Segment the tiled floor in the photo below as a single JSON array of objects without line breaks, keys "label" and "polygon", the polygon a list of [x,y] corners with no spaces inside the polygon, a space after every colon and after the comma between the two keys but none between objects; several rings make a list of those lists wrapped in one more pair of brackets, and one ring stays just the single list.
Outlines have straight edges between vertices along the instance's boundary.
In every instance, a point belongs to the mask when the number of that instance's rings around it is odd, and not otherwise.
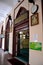
[{"label": "tiled floor", "polygon": [[12,65],[6,60],[11,57],[7,52],[4,52],[1,48],[0,51],[0,65]]}]

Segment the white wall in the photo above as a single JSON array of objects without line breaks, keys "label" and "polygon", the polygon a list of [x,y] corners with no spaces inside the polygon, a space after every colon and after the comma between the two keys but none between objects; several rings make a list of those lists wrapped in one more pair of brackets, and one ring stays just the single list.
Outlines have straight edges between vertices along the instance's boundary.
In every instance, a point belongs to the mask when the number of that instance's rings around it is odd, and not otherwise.
[{"label": "white wall", "polygon": [[38,36],[38,40],[37,38],[38,42],[41,42],[42,44],[42,51],[33,50],[29,49],[29,61],[30,65],[43,65],[43,47],[42,34],[42,13],[41,4],[41,0],[36,0],[35,3],[36,4],[40,5],[39,6],[38,15],[39,13],[39,24],[34,26],[31,26],[31,17],[32,13],[31,12],[31,8],[33,4],[30,4],[29,2],[29,18],[30,28],[29,26],[30,30],[30,42],[32,42],[33,41],[34,43],[33,38],[33,37],[36,33]]},{"label": "white wall", "polygon": [[9,33],[9,53],[12,54],[12,49],[13,39],[12,35],[13,37],[12,33]]},{"label": "white wall", "polygon": [[3,37],[2,42],[2,48],[4,51],[4,41],[5,39]]}]

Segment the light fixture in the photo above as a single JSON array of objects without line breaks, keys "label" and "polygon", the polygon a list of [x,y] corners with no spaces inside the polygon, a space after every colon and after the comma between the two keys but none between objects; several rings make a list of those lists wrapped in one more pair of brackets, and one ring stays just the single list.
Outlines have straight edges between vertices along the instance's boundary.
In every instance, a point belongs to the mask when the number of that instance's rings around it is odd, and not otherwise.
[{"label": "light fixture", "polygon": [[34,4],[33,6],[32,4],[31,10],[32,15],[33,14],[37,12],[39,7],[40,6]]},{"label": "light fixture", "polygon": [[9,23],[10,21],[10,27],[12,24],[12,19],[10,14],[8,17]]},{"label": "light fixture", "polygon": [[11,15],[8,16],[8,20],[10,23],[10,32],[12,29],[12,20]]},{"label": "light fixture", "polygon": [[29,2],[35,4],[35,1],[33,0],[29,0]]},{"label": "light fixture", "polygon": [[33,14],[37,12],[39,7],[36,3],[35,5],[35,0],[29,0],[30,3],[33,3],[31,10],[32,15]]},{"label": "light fixture", "polygon": [[20,30],[19,34],[23,34],[22,30],[21,32]]},{"label": "light fixture", "polygon": [[17,1],[20,2],[20,0]]},{"label": "light fixture", "polygon": [[9,20],[12,20],[11,15],[8,16]]}]

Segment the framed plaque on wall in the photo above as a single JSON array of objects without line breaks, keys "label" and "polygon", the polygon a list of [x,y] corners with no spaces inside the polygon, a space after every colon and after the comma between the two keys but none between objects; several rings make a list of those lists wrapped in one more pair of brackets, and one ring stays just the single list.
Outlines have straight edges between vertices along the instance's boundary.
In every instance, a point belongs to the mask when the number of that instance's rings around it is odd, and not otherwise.
[{"label": "framed plaque on wall", "polygon": [[39,15],[40,14],[36,13],[32,15],[31,18],[31,26],[33,26],[39,24]]}]

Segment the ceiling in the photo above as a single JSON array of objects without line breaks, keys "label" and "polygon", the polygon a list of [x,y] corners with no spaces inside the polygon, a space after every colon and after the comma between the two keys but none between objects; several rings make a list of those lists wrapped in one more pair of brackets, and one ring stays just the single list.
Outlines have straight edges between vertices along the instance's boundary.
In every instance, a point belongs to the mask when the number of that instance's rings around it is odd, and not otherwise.
[{"label": "ceiling", "polygon": [[11,10],[13,6],[17,3],[17,0],[0,0],[0,23],[4,20],[7,15]]}]

